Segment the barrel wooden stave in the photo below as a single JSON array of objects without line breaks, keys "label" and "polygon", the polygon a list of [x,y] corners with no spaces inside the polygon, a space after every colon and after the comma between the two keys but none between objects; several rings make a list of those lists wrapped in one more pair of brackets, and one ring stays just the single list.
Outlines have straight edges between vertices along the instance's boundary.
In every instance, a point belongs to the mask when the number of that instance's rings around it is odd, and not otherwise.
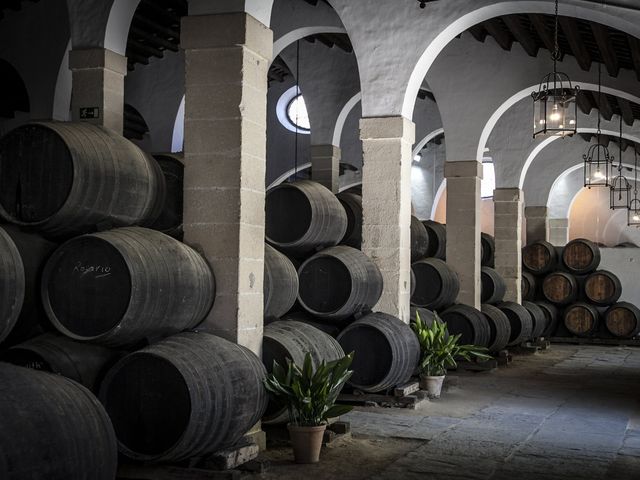
[{"label": "barrel wooden stave", "polygon": [[559,312],[557,308],[552,304],[548,302],[538,301],[534,303],[543,311],[546,318],[546,322],[547,326],[543,333],[543,337],[549,337],[553,335],[556,331],[558,326],[559,316]]},{"label": "barrel wooden stave", "polygon": [[20,225],[35,227],[51,236],[65,236],[92,231],[105,224],[114,227],[151,224],[157,217],[164,202],[164,179],[157,163],[130,141],[110,130],[87,123],[55,122],[37,122],[17,127],[0,140],[0,217]]},{"label": "barrel wooden stave", "polygon": [[506,292],[506,284],[502,276],[495,270],[489,267],[481,267],[481,296],[482,303],[489,304],[494,304],[502,301]]},{"label": "barrel wooden stave", "polygon": [[494,237],[482,231],[481,236],[481,262],[482,266],[486,266],[494,268],[495,258],[495,241]]},{"label": "barrel wooden stave", "polygon": [[459,304],[450,307],[440,314],[442,319],[447,325],[447,329],[451,335],[461,335],[460,340],[460,344],[470,344],[487,347],[490,341],[490,327],[486,318],[481,311],[467,305]]},{"label": "barrel wooden stave", "polygon": [[564,312],[563,317],[564,324],[568,331],[574,335],[582,337],[588,337],[597,331],[599,323],[600,314],[594,306],[583,302],[577,302],[567,307]]},{"label": "barrel wooden stave", "polygon": [[174,462],[202,456],[235,444],[262,416],[267,406],[267,394],[263,384],[266,372],[260,359],[244,347],[207,333],[186,332],[170,337],[125,357],[110,370],[101,386],[100,398],[113,422],[121,453],[133,459],[151,462]]},{"label": "barrel wooden stave", "polygon": [[579,283],[575,276],[569,273],[560,271],[549,274],[544,280],[542,287],[542,292],[546,300],[557,305],[566,305],[575,301],[579,295]]},{"label": "barrel wooden stave", "polygon": [[584,294],[587,300],[595,305],[604,306],[612,305],[618,301],[622,293],[622,288],[620,280],[614,273],[603,270],[597,270],[587,276],[584,285]]},{"label": "barrel wooden stave", "polygon": [[51,480],[112,480],[116,477],[117,463],[117,445],[112,425],[103,407],[88,390],[76,383],[60,376],[16,366],[6,363],[0,363],[0,444],[2,448],[2,459],[0,463],[0,478],[11,480],[44,479]]},{"label": "barrel wooden stave", "polygon": [[530,314],[525,307],[514,302],[503,302],[497,307],[505,313],[509,321],[511,329],[511,334],[509,340],[508,346],[516,346],[531,339],[533,328],[533,322]]},{"label": "barrel wooden stave", "polygon": [[522,271],[521,281],[522,299],[531,301],[535,299],[536,293],[536,288],[537,282],[535,277],[527,271]]},{"label": "barrel wooden stave", "polygon": [[298,273],[300,283],[298,298],[300,305],[311,314],[324,319],[338,321],[342,320],[356,313],[370,310],[378,301],[382,293],[383,285],[383,280],[379,269],[373,261],[361,251],[347,246],[337,246],[325,249],[306,260],[299,268]]},{"label": "barrel wooden stave", "polygon": [[547,318],[543,310],[535,303],[527,301],[523,301],[521,306],[525,307],[531,316],[532,322],[532,329],[531,336],[535,339],[541,337],[548,326],[547,322]]},{"label": "barrel wooden stave", "polygon": [[562,262],[569,272],[577,275],[590,273],[594,271],[598,268],[601,259],[600,248],[594,243],[588,240],[580,238],[570,241],[564,248],[562,254]]},{"label": "barrel wooden stave", "polygon": [[344,208],[347,218],[347,227],[344,235],[340,243],[355,248],[360,249],[362,245],[362,223],[363,219],[362,208],[362,196],[349,192],[342,192],[336,196]]},{"label": "barrel wooden stave", "polygon": [[160,213],[156,219],[148,227],[157,230],[181,241],[184,235],[183,228],[183,207],[184,173],[184,155],[181,153],[159,153],[152,156],[158,164],[163,176],[165,191],[160,209]]},{"label": "barrel wooden stave", "polygon": [[25,294],[25,274],[22,259],[16,246],[12,239],[4,229],[0,228],[0,342],[6,339],[16,324],[22,308]]},{"label": "barrel wooden stave", "polygon": [[427,231],[422,222],[416,217],[412,215],[411,217],[410,230],[411,252],[411,261],[413,262],[425,257],[429,246],[429,239]]},{"label": "barrel wooden stave", "polygon": [[551,272],[555,267],[557,263],[557,257],[555,248],[551,243],[544,241],[538,241],[524,247],[522,253],[522,260],[523,264],[528,270],[537,275],[542,275]]},{"label": "barrel wooden stave", "polygon": [[610,333],[616,337],[621,338],[631,338],[637,336],[640,332],[640,309],[634,305],[628,302],[618,302],[610,307],[604,314],[605,326]]},{"label": "barrel wooden stave", "polygon": [[411,305],[437,310],[445,308],[454,303],[458,295],[460,286],[456,273],[443,261],[435,258],[426,258],[413,263],[412,267],[416,280],[415,290],[411,298]]},{"label": "barrel wooden stave", "polygon": [[339,342],[345,352],[355,352],[351,369],[355,372],[348,383],[353,387],[366,392],[380,392],[394,387],[408,381],[414,372],[418,364],[420,352],[420,347],[416,336],[409,326],[396,317],[380,312],[374,312],[357,320],[345,328],[338,337]]},{"label": "barrel wooden stave", "polygon": [[511,326],[508,318],[505,313],[495,306],[488,304],[482,304],[481,311],[485,316],[489,325],[490,331],[488,346],[488,350],[491,352],[496,352],[505,348],[509,342],[509,340],[511,333]]},{"label": "barrel wooden stave", "polygon": [[341,203],[332,192],[320,184],[309,180],[302,180],[291,183],[283,183],[270,190],[266,196],[266,239],[268,243],[281,250],[291,254],[300,255],[322,248],[335,246],[343,239],[348,225],[347,216]]},{"label": "barrel wooden stave", "polygon": [[444,260],[446,257],[446,226],[438,222],[431,220],[426,220],[422,222],[427,232],[428,238],[428,248],[425,256],[431,258],[438,258]]},{"label": "barrel wooden stave", "polygon": [[128,227],[120,229],[77,237],[65,243],[52,255],[43,272],[42,293],[45,310],[53,325],[63,334],[77,340],[88,341],[114,347],[131,345],[144,339],[162,337],[197,326],[205,317],[211,308],[215,292],[215,281],[211,270],[203,257],[186,245],[157,231],[136,227]]},{"label": "barrel wooden stave", "polygon": [[265,318],[276,318],[280,317],[289,311],[293,306],[298,296],[299,284],[297,271],[293,264],[286,256],[267,244],[265,244],[264,269],[264,314]]}]

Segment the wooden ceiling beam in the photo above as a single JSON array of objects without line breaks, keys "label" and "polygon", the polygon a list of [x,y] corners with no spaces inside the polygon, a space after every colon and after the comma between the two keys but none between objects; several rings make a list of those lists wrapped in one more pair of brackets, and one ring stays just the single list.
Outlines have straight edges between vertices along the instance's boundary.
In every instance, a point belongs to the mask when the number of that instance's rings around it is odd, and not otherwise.
[{"label": "wooden ceiling beam", "polygon": [[630,49],[632,60],[636,74],[638,80],[640,81],[640,40],[633,36],[627,35],[627,39]]},{"label": "wooden ceiling beam", "polygon": [[543,15],[539,14],[529,14],[528,16],[538,36],[544,45],[546,49],[553,53],[554,48],[555,48],[553,36],[546,26],[545,20]]},{"label": "wooden ceiling beam", "polygon": [[178,52],[180,47],[176,44],[156,35],[154,35],[143,29],[133,26],[130,31],[129,35],[137,38],[145,40],[151,44],[155,44],[163,47],[174,52]]},{"label": "wooden ceiling beam", "polygon": [[514,40],[510,32],[503,28],[500,21],[496,18],[483,22],[483,26],[487,31],[495,40],[498,44],[503,50],[510,51]]},{"label": "wooden ceiling beam", "polygon": [[601,54],[601,56],[606,66],[609,75],[616,77],[618,76],[620,68],[618,58],[610,40],[608,28],[598,23],[590,22],[591,29]]},{"label": "wooden ceiling beam", "polygon": [[479,24],[473,26],[469,28],[469,31],[476,40],[483,43],[485,42],[487,34],[487,32],[483,26],[481,25],[483,24]]},{"label": "wooden ceiling beam", "polygon": [[591,67],[592,59],[586,47],[579,30],[577,21],[573,18],[561,16],[559,20],[560,27],[564,33],[573,54],[581,68],[586,71],[589,71]]},{"label": "wooden ceiling beam", "polygon": [[606,94],[601,94],[600,96],[597,92],[593,92],[593,97],[603,118],[608,121],[612,119],[613,114],[613,110],[611,105],[608,99]]},{"label": "wooden ceiling beam", "polygon": [[539,49],[538,43],[526,28],[523,27],[517,15],[507,15],[502,18],[510,32],[518,43],[522,46],[529,56],[536,57]]},{"label": "wooden ceiling beam", "polygon": [[136,41],[137,40],[130,39],[127,45],[128,49],[146,56],[154,56],[158,58],[163,58],[163,51],[153,47],[153,46],[141,43]]},{"label": "wooden ceiling beam", "polygon": [[171,28],[169,28],[161,24],[151,20],[145,17],[139,16],[134,16],[133,20],[133,24],[137,23],[148,28],[145,29],[154,33],[161,33],[172,39],[179,41],[180,36],[180,32]]},{"label": "wooden ceiling beam", "polygon": [[616,100],[620,109],[624,122],[629,126],[633,125],[635,119],[634,117],[632,108],[629,102],[625,99],[620,97],[616,97]]},{"label": "wooden ceiling beam", "polygon": [[580,91],[578,94],[576,99],[578,108],[584,113],[582,114],[589,115],[594,106],[591,97],[590,92],[586,91]]}]

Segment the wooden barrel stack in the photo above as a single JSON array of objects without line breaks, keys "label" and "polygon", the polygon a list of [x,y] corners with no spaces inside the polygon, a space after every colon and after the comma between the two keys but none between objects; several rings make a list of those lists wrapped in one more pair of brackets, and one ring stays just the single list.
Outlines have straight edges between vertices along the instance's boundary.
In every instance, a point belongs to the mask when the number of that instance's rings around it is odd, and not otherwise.
[{"label": "wooden barrel stack", "polygon": [[534,310],[541,309],[547,323],[543,336],[567,337],[614,338],[628,339],[637,336],[640,332],[640,309],[627,302],[619,302],[622,291],[620,280],[613,272],[599,269],[601,255],[599,245],[585,239],[574,239],[563,248],[557,247],[543,241],[535,242],[523,248],[523,294],[530,302],[529,307]]},{"label": "wooden barrel stack", "polygon": [[[246,349],[207,333],[191,332],[208,316],[215,298],[215,277],[204,257],[182,242],[182,163],[179,155],[158,155],[155,159],[116,133],[91,124],[40,122],[19,127],[0,139],[0,291],[0,383],[5,387],[0,394],[1,445],[15,447],[3,452],[0,477],[5,478],[4,466],[12,468],[7,478],[115,478],[118,446],[123,455],[147,461],[178,461],[233,445],[260,419],[266,407],[266,395],[262,382],[266,371],[258,357]],[[277,281],[268,306],[278,313],[288,310],[298,294],[297,275],[289,260],[277,257],[271,276],[286,279],[286,271],[295,273],[287,290]],[[87,388],[100,393],[103,407]],[[201,424],[211,427],[203,434]]]}]

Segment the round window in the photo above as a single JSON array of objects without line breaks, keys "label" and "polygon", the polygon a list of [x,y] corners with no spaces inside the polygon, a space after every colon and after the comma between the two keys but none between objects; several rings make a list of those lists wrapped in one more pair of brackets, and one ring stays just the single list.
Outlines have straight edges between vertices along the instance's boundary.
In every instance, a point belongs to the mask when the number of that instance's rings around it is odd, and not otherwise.
[{"label": "round window", "polygon": [[293,125],[298,127],[298,129],[308,131],[310,130],[310,123],[305,103],[303,96],[299,94],[290,101],[287,107],[287,116],[289,120]]}]

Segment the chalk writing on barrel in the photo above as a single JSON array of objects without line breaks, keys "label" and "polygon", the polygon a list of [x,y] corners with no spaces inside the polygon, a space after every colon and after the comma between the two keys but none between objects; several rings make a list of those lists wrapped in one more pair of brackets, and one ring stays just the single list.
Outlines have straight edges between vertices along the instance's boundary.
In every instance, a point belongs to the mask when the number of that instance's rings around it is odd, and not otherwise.
[{"label": "chalk writing on barrel", "polygon": [[79,273],[83,277],[89,273],[93,273],[95,279],[102,278],[111,275],[111,267],[98,264],[93,265],[91,264],[84,264],[79,260],[74,267],[73,270],[74,273]]}]

